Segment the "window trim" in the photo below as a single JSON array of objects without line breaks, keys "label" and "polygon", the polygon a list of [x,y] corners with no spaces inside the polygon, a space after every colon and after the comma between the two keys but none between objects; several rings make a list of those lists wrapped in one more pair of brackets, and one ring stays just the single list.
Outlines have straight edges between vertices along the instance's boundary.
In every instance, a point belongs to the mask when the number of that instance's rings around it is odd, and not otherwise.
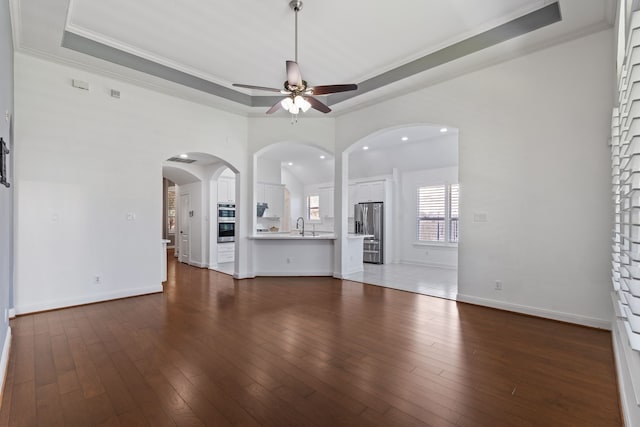
[{"label": "window trim", "polygon": [[[306,221],[310,223],[321,223],[320,197],[319,193],[313,193],[307,195],[306,200]],[[313,197],[317,198],[318,204],[317,202],[317,207],[313,207],[313,209],[317,209],[318,215],[318,219],[311,219],[311,198]]]},{"label": "window trim", "polygon": [[[452,219],[451,214],[452,208],[451,203],[452,199],[451,194],[451,187],[457,185],[458,187],[458,225],[460,220],[459,209],[460,190],[459,183],[441,183],[439,184],[431,184],[417,185],[415,189],[415,199],[416,204],[414,213],[416,224],[415,222],[416,228],[414,236],[415,240],[413,244],[415,246],[457,247],[459,242],[459,233],[458,236],[458,241],[451,241],[451,225]],[[445,206],[444,225],[444,240],[440,241],[436,240],[419,240],[420,218],[419,212],[420,208],[420,190],[423,188],[428,188],[430,187],[444,187],[444,202]]]}]

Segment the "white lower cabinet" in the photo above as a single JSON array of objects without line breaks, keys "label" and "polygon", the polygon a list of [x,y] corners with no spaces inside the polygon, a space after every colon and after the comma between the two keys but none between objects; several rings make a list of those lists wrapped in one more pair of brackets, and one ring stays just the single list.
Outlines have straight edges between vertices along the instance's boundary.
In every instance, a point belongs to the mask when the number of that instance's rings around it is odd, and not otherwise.
[{"label": "white lower cabinet", "polygon": [[221,263],[234,262],[235,247],[235,243],[218,243],[218,249],[217,262]]}]

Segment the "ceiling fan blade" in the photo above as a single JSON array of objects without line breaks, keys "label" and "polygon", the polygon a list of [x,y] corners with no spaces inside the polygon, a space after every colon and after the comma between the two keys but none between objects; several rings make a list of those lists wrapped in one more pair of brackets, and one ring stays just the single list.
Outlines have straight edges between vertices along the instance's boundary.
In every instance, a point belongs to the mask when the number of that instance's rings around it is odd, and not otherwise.
[{"label": "ceiling fan blade", "polygon": [[235,83],[231,86],[257,90],[282,93],[282,89],[271,88],[267,87],[258,86],[241,84],[235,84]]},{"label": "ceiling fan blade", "polygon": [[289,85],[293,86],[302,87],[302,79],[300,69],[298,64],[294,61],[286,61],[287,79]]},{"label": "ceiling fan blade", "polygon": [[266,114],[271,114],[277,111],[282,108],[281,100],[280,100],[274,104],[269,110],[267,110]]},{"label": "ceiling fan blade", "polygon": [[309,96],[302,97],[311,104],[311,107],[315,109],[324,113],[328,113],[332,111],[329,107],[320,101],[314,98]]},{"label": "ceiling fan blade", "polygon": [[338,85],[331,85],[315,86],[308,89],[305,93],[312,95],[323,95],[327,94],[357,90],[358,86],[355,84],[340,84]]}]

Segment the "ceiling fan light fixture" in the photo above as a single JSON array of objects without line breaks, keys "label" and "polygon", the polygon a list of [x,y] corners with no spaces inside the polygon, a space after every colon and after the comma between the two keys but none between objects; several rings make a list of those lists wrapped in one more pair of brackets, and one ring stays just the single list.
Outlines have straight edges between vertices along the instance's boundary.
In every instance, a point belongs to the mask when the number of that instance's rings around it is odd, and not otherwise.
[{"label": "ceiling fan light fixture", "polygon": [[289,111],[293,104],[293,100],[289,97],[285,97],[287,98],[282,99],[281,104],[282,108],[285,110]]},{"label": "ceiling fan light fixture", "polygon": [[238,87],[255,90],[261,90],[271,92],[278,92],[287,96],[270,107],[265,114],[272,114],[281,109],[283,109],[295,116],[301,112],[305,112],[312,108],[323,113],[327,113],[331,112],[331,108],[319,100],[309,95],[326,95],[334,93],[357,90],[358,86],[354,84],[325,85],[309,87],[306,82],[302,77],[298,63],[298,13],[302,8],[303,4],[302,0],[290,0],[289,5],[295,14],[294,43],[295,41],[295,60],[289,60],[285,61],[286,67],[287,79],[284,83],[284,89],[279,89],[268,87],[233,83],[233,86]]},{"label": "ceiling fan light fixture", "polygon": [[296,95],[294,99],[294,104],[298,107],[304,112],[308,111],[311,106],[311,104],[300,95]]}]

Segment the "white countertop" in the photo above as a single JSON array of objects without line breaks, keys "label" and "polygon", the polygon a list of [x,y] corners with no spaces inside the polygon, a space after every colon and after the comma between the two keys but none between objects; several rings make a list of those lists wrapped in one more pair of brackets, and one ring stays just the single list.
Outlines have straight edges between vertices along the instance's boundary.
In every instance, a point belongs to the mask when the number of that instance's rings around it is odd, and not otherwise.
[{"label": "white countertop", "polygon": [[371,238],[375,236],[373,235],[357,234],[353,233],[348,233],[347,238],[350,239],[358,239]]},{"label": "white countertop", "polygon": [[266,232],[258,234],[250,236],[249,235],[249,239],[258,240],[335,240],[336,238],[335,234],[331,233],[321,234],[317,234],[315,237],[310,234],[306,234],[302,236],[298,234],[282,233],[274,233]]}]

